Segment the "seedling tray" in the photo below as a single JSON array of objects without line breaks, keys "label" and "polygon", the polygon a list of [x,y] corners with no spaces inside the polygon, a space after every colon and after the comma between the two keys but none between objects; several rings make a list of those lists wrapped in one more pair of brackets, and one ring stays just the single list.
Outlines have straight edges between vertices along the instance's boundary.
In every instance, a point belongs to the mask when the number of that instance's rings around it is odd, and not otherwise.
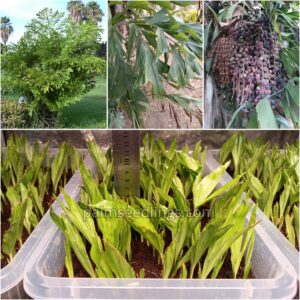
[{"label": "seedling tray", "polygon": [[[48,229],[51,229],[52,222],[49,216],[49,210],[48,210],[35,229],[34,229],[21,248],[16,254],[10,263],[3,268],[0,272],[1,284],[1,299],[23,299],[27,297],[23,287],[23,277],[26,265],[32,256],[35,256],[37,251],[41,248],[38,247],[43,240],[47,240],[48,236]],[[77,180],[79,176],[79,171],[77,171],[72,177],[64,188],[70,195],[77,195],[80,190]],[[58,149],[49,149],[48,151],[49,155],[53,157],[58,151]],[[83,154],[84,158],[88,150],[79,150],[79,152]],[[63,199],[62,193],[58,197],[59,199]],[[57,205],[56,200],[52,205]]]},{"label": "seedling tray", "polygon": [[[261,222],[267,234],[273,241],[276,246],[282,253],[290,264],[294,271],[297,277],[298,285],[300,280],[299,264],[300,254],[297,250],[289,241],[284,235],[266,216],[258,207],[257,210],[257,217]],[[210,162],[210,165],[216,167],[219,165],[217,158],[219,150],[209,150],[208,153],[207,158]],[[227,181],[223,183],[225,183],[232,179],[228,173],[225,173],[223,178]],[[254,202],[251,199],[250,202]]]},{"label": "seedling tray", "polygon": [[[289,262],[267,233],[264,227],[264,222],[258,224],[255,228],[256,235],[252,261],[252,269],[255,279],[154,279],[109,279],[75,278],[64,278],[60,276],[64,267],[64,237],[47,213],[47,221],[48,231],[47,235],[39,245],[35,255],[33,255],[27,265],[24,277],[24,287],[27,294],[34,298],[53,298],[57,299],[66,298],[113,299],[208,299],[216,298],[229,299],[276,299],[292,299],[296,293],[296,284],[295,273]],[[216,160],[207,159],[206,166],[207,172],[215,169]],[[94,169],[92,160],[87,162],[88,169]],[[76,187],[77,194],[71,196],[78,199],[80,187]],[[54,211],[60,214],[61,209],[55,204]],[[228,179],[228,175],[223,180],[223,185]],[[80,185],[80,179],[73,179]],[[249,213],[246,223],[251,218]]]}]

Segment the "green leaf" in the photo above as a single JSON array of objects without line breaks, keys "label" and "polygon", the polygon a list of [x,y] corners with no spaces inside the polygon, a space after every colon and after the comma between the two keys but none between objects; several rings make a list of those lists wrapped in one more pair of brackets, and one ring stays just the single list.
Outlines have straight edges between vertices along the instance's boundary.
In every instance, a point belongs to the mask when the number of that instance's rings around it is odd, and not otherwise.
[{"label": "green leaf", "polygon": [[127,3],[127,7],[131,9],[141,9],[148,10],[149,8],[149,2],[144,0],[129,0]]},{"label": "green leaf", "polygon": [[106,173],[109,176],[111,172],[111,171],[109,168],[108,162],[105,156],[105,154],[95,141],[88,141],[87,144],[87,146],[89,153],[93,159],[97,167],[98,172],[101,177],[105,177]]},{"label": "green leaf", "polygon": [[217,241],[213,246],[208,249],[208,252],[204,262],[203,267],[201,274],[201,279],[205,279],[217,264],[221,260],[223,256],[234,242],[250,229],[251,227],[244,228],[239,225],[244,223],[244,219],[250,208],[250,206],[245,206],[240,208],[235,215],[234,214],[229,222],[234,225],[219,239]]},{"label": "green leaf", "polygon": [[162,96],[166,93],[163,86],[162,81],[158,72],[156,64],[154,62],[154,56],[152,52],[152,51],[148,45],[144,45],[145,65],[145,82],[152,82],[152,89],[153,95],[158,96]]},{"label": "green leaf", "polygon": [[136,278],[134,270],[132,268],[126,260],[116,248],[111,244],[107,241],[105,241],[105,252],[104,256],[107,264],[110,268],[112,272],[116,275],[117,278]]},{"label": "green leaf", "polygon": [[128,39],[127,54],[127,59],[129,60],[131,56],[132,50],[133,50],[136,39],[136,32],[137,28],[135,24],[134,23],[130,23],[129,26],[129,35]]},{"label": "green leaf", "polygon": [[51,178],[52,180],[54,193],[57,193],[57,190],[58,184],[65,169],[67,165],[67,148],[66,144],[63,144],[60,148],[58,153],[55,157],[52,163],[51,168]]},{"label": "green leaf", "polygon": [[259,125],[259,128],[266,129],[270,128],[271,129],[278,128],[278,126],[273,112],[269,101],[265,98],[258,103],[256,107],[257,117]]},{"label": "green leaf", "polygon": [[225,171],[230,164],[230,161],[226,163],[226,164],[219,167],[208,175],[202,179],[202,174],[198,174],[195,180],[193,187],[193,200],[194,208],[196,208],[202,205],[207,202],[208,197],[217,185],[221,179],[225,172]]},{"label": "green leaf", "polygon": [[21,240],[23,229],[23,224],[28,203],[28,199],[25,200],[25,201],[15,206],[13,210],[9,219],[9,221],[10,225],[8,230],[4,232],[3,239],[2,248],[2,252],[8,255],[10,259],[11,260],[15,253],[15,245],[17,241],[21,242]]},{"label": "green leaf", "polygon": [[67,269],[68,275],[71,279],[72,278],[74,277],[74,273],[73,268],[72,261],[71,246],[69,241],[67,240],[64,245],[66,254],[65,259],[65,265]]},{"label": "green leaf", "polygon": [[179,160],[180,163],[187,168],[195,172],[199,172],[200,168],[201,170],[202,168],[199,162],[192,157],[187,154],[183,152],[179,152],[178,154]]},{"label": "green leaf", "polygon": [[157,60],[162,54],[167,53],[168,53],[169,47],[168,48],[168,43],[165,37],[164,31],[163,31],[159,28],[157,28],[156,34],[157,38],[156,39],[157,44],[156,55]]},{"label": "green leaf", "polygon": [[226,191],[230,189],[239,183],[241,178],[245,175],[243,174],[241,174],[228,182],[224,185],[222,185],[222,187],[218,189],[209,196],[206,200],[207,201],[211,200],[221,195]]},{"label": "green leaf", "polygon": [[294,205],[293,209],[294,221],[294,226],[295,230],[298,243],[298,245],[300,244],[299,233],[300,222],[299,221],[299,206],[295,205]]},{"label": "green leaf", "polygon": [[64,233],[70,245],[79,261],[83,267],[91,277],[96,277],[94,270],[88,255],[85,248],[82,238],[76,228],[68,221],[64,215],[63,214],[62,218],[65,228]]},{"label": "green leaf", "polygon": [[156,230],[152,222],[146,217],[141,214],[138,214],[140,215],[134,217],[130,216],[125,216],[127,221],[129,222],[131,226],[145,238],[159,253],[162,257],[164,246],[164,241],[157,231]]},{"label": "green leaf", "polygon": [[175,255],[176,247],[176,243],[177,242],[173,241],[172,242],[168,247],[163,257],[163,278],[167,278],[170,276],[172,269],[173,266],[175,262]]},{"label": "green leaf", "polygon": [[299,86],[295,85],[289,83],[286,87],[286,89],[288,92],[290,96],[290,98],[298,108],[299,106]]},{"label": "green leaf", "polygon": [[172,47],[172,61],[170,69],[168,75],[168,80],[172,81],[178,84],[179,89],[180,88],[184,87],[186,83],[185,74],[185,65],[182,57],[178,50],[174,47]]},{"label": "green leaf", "polygon": [[285,217],[285,221],[287,236],[291,244],[295,247],[295,234],[294,229],[292,223],[293,223],[293,219],[288,213]]}]

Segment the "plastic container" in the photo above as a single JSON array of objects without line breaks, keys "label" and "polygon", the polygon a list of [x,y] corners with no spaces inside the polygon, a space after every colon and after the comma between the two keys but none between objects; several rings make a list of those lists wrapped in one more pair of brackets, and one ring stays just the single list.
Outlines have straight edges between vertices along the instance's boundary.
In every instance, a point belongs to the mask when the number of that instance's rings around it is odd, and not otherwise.
[{"label": "plastic container", "polygon": [[[35,254],[27,265],[24,278],[24,287],[27,294],[34,298],[66,299],[70,298],[93,299],[210,299],[214,298],[231,299],[258,299],[292,299],[296,293],[296,281],[293,269],[278,247],[265,231],[263,223],[255,226],[256,236],[252,261],[253,265],[252,271],[256,279],[207,279],[203,280],[197,279],[102,279],[80,278],[60,278],[64,265],[64,237],[54,223],[48,222],[49,227],[47,236],[39,246]],[[207,160],[207,171],[214,169],[210,164],[211,160]]]},{"label": "plastic container", "polygon": [[[298,282],[299,284],[300,278],[300,274],[299,270],[300,266],[299,267],[300,254],[297,250],[282,233],[266,216],[258,207],[257,212],[257,218],[260,219],[263,226],[266,232],[277,246],[282,253],[290,263],[296,274]],[[208,153],[207,158],[209,161],[211,166],[215,168],[219,165],[217,158],[219,150],[209,150]],[[227,182],[232,179],[230,175],[226,173],[222,180],[223,180],[223,184]],[[252,200],[249,201],[253,202]]]},{"label": "plastic container", "polygon": [[[26,264],[29,261],[30,257],[35,256],[36,252],[39,248],[38,246],[43,240],[48,238],[48,229],[50,229],[52,224],[50,224],[49,209],[36,227],[32,232],[26,241],[10,263],[1,269],[0,273],[1,285],[1,299],[17,299],[15,298],[23,299],[27,296],[24,290],[22,282]],[[69,181],[64,189],[70,194],[75,196],[79,193],[80,189],[78,183],[78,179],[81,177],[78,170]],[[57,153],[58,149],[49,149],[48,153],[52,156]],[[88,150],[80,150],[84,157]],[[60,194],[57,198],[63,199],[63,196]],[[53,206],[57,206],[56,200],[53,204]]]}]

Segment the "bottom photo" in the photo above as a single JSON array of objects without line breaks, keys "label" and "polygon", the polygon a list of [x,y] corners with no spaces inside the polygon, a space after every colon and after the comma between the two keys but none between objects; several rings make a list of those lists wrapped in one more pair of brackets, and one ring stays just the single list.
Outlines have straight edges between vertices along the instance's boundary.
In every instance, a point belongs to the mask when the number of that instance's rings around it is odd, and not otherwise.
[{"label": "bottom photo", "polygon": [[299,294],[299,132],[291,130],[251,130],[245,131],[221,130],[50,130],[1,130],[1,299],[47,298],[52,299],[274,299],[296,299]]}]

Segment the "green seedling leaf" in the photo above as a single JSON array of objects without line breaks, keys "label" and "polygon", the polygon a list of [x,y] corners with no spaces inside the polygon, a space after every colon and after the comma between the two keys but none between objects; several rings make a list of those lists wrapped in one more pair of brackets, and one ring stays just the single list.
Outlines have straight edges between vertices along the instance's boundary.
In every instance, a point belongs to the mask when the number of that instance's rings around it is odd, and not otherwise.
[{"label": "green seedling leaf", "polygon": [[90,204],[96,204],[101,201],[103,200],[102,194],[101,193],[98,187],[98,183],[93,179],[91,174],[86,168],[84,164],[81,164],[80,167],[80,171],[83,183],[83,186],[84,190],[87,194],[89,196],[89,200]]},{"label": "green seedling leaf", "polygon": [[89,257],[86,251],[84,242],[83,241],[76,227],[71,224],[63,214],[62,218],[65,227],[64,234],[75,254],[81,264],[86,271],[90,276],[95,278],[96,276],[92,265]]},{"label": "green seedling leaf", "polygon": [[66,144],[62,144],[57,155],[55,157],[52,163],[51,168],[51,176],[53,187],[54,193],[56,194],[57,192],[58,184],[62,176],[67,164],[67,148]]},{"label": "green seedling leaf", "polygon": [[285,222],[287,235],[288,239],[293,246],[295,247],[295,234],[294,229],[292,223],[293,223],[293,219],[288,213],[285,217]]},{"label": "green seedling leaf", "polygon": [[299,207],[296,205],[295,204],[293,208],[294,222],[294,226],[295,230],[298,243],[298,245],[300,244],[299,235],[299,229],[300,225],[299,220]]},{"label": "green seedling leaf", "polygon": [[279,203],[279,217],[282,218],[284,216],[286,207],[288,203],[290,194],[290,190],[291,188],[289,184],[285,184],[287,185],[284,185],[284,189],[280,196]]},{"label": "green seedling leaf", "polygon": [[113,245],[106,241],[105,242],[105,251],[104,256],[105,260],[113,273],[114,273],[117,278],[135,278],[136,276],[134,271],[123,256],[121,254]]},{"label": "green seedling leaf", "polygon": [[92,141],[88,141],[87,144],[87,146],[89,153],[93,159],[97,167],[98,172],[101,177],[103,177],[106,175],[111,175],[106,173],[111,170],[109,170],[109,164],[106,157],[105,158],[105,154],[102,150],[97,144],[96,142]]},{"label": "green seedling leaf", "polygon": [[131,217],[126,217],[125,215],[125,218],[133,228],[143,236],[158,252],[162,257],[163,253],[164,245],[164,241],[162,238],[156,230],[153,224],[147,217],[140,215],[141,216]]},{"label": "green seedling leaf", "polygon": [[198,173],[201,168],[202,170],[202,168],[199,162],[192,157],[185,153],[181,152],[178,153],[179,161],[182,165],[188,169]]},{"label": "green seedling leaf", "polygon": [[240,175],[231,180],[220,188],[218,189],[209,196],[206,200],[207,201],[209,201],[221,195],[228,190],[229,190],[235,186],[240,182],[240,180],[244,175],[244,173]]},{"label": "green seedling leaf", "polygon": [[35,211],[35,213],[41,217],[44,215],[44,208],[42,204],[42,201],[40,201],[40,196],[39,198],[38,190],[34,185],[30,184],[28,186],[28,190],[30,198],[32,201]]},{"label": "green seedling leaf", "polygon": [[72,261],[71,246],[69,241],[67,240],[65,243],[65,250],[66,254],[65,259],[65,265],[67,269],[68,275],[71,279],[72,278],[74,277],[74,273],[73,268]]},{"label": "green seedling leaf", "polygon": [[243,205],[232,217],[231,215],[229,222],[234,225],[224,234],[223,234],[221,238],[208,249],[208,252],[204,262],[203,267],[201,274],[201,278],[204,280],[215,267],[225,254],[227,251],[236,240],[251,228],[251,227],[244,228],[239,225],[243,224],[245,217],[249,210],[251,206]]},{"label": "green seedling leaf", "polygon": [[21,245],[22,245],[22,240],[23,224],[28,203],[28,199],[25,200],[25,201],[15,206],[9,219],[10,226],[8,230],[4,233],[3,237],[2,252],[9,256],[10,260],[12,259],[15,253],[15,245],[18,240]]},{"label": "green seedling leaf", "polygon": [[202,179],[202,178],[201,174],[198,174],[195,180],[193,187],[193,200],[194,208],[196,208],[202,205],[207,202],[208,197],[217,185],[221,179],[230,163],[230,161],[226,163],[226,164],[219,167],[208,175]]}]

